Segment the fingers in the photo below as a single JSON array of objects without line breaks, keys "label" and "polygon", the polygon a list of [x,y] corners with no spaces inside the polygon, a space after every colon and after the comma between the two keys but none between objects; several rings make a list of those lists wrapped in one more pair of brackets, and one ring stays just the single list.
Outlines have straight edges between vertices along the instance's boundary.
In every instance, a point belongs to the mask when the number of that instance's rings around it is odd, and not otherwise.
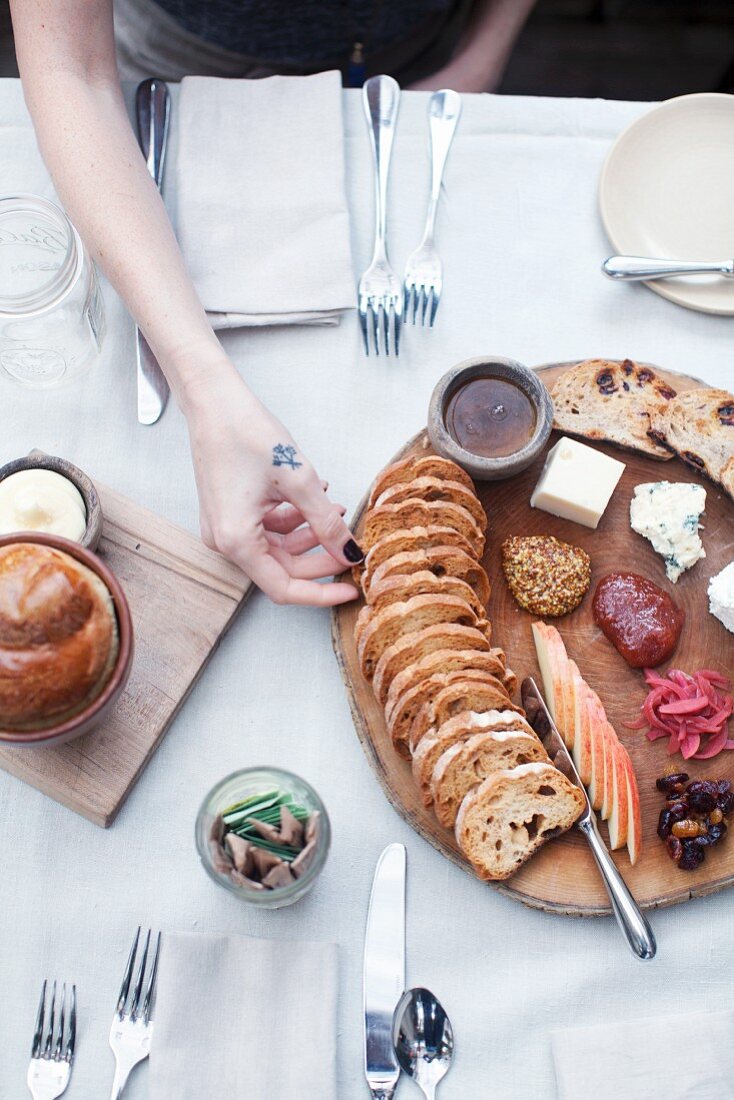
[{"label": "fingers", "polygon": [[294,556],[276,548],[271,547],[271,555],[284,566],[286,570],[292,577],[304,579],[319,579],[340,574],[343,569],[342,565],[331,555],[324,551],[318,553],[299,556]]},{"label": "fingers", "polygon": [[[286,535],[281,535],[269,531],[265,532],[267,540],[270,546],[280,548],[293,555],[302,554],[314,548],[320,544],[319,538],[310,526],[304,526]],[[341,572],[344,567],[340,565],[337,572]]]},{"label": "fingers", "polygon": [[322,584],[314,580],[291,576],[285,567],[270,553],[259,553],[254,559],[247,563],[248,576],[277,604],[293,604],[325,607],[338,605],[354,599],[358,595],[357,591],[352,585],[341,582],[330,584]]},{"label": "fingers", "polygon": [[294,489],[290,495],[290,499],[303,514],[318,538],[318,542],[345,567],[361,562],[364,556],[343,519],[341,509],[327,498],[314,473],[313,477],[307,477],[294,482]]},{"label": "fingers", "polygon": [[[303,514],[291,505],[281,504],[272,509],[263,516],[263,523],[266,530],[282,534],[288,534],[306,522]],[[341,515],[345,515],[346,509],[342,505],[337,505]]]}]

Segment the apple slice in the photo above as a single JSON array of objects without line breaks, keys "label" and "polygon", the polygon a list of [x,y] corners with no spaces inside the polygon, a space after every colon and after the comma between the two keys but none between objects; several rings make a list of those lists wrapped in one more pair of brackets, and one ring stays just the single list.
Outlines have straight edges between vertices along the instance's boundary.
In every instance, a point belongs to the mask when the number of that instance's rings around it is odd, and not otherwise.
[{"label": "apple slice", "polygon": [[577,714],[579,707],[579,693],[585,684],[576,663],[568,658],[566,669],[566,684],[567,690],[564,697],[570,708],[569,721],[569,727],[567,731],[566,742],[568,749],[572,751],[576,736],[577,722]]},{"label": "apple slice", "polygon": [[585,681],[581,680],[577,686],[577,699],[579,699],[579,724],[575,734],[574,745],[572,754],[575,765],[584,786],[588,788],[592,775],[592,727],[595,716],[595,709],[591,691]]},{"label": "apple slice", "polygon": [[601,812],[602,820],[607,821],[612,813],[613,801],[613,779],[614,765],[613,760],[618,740],[616,732],[609,722],[605,719],[605,724],[603,737],[605,754],[605,784]]},{"label": "apple slice", "polygon": [[617,739],[614,744],[613,763],[613,790],[612,811],[609,817],[609,832],[611,849],[615,850],[624,847],[627,842],[628,832],[629,808],[626,762],[621,745]]},{"label": "apple slice", "polygon": [[569,744],[569,729],[573,721],[572,702],[567,685],[567,671],[568,659],[562,639],[558,631],[542,622],[532,623],[532,628],[545,696],[550,713],[567,745]]},{"label": "apple slice", "polygon": [[625,767],[626,782],[628,803],[628,816],[627,845],[630,861],[633,866],[640,856],[642,842],[641,823],[641,813],[638,787],[632,763],[626,748],[619,742],[619,747]]},{"label": "apple slice", "polygon": [[602,809],[606,784],[606,747],[605,749],[607,719],[602,705],[596,694],[592,692],[590,708],[591,776],[588,793],[593,809],[597,811]]}]

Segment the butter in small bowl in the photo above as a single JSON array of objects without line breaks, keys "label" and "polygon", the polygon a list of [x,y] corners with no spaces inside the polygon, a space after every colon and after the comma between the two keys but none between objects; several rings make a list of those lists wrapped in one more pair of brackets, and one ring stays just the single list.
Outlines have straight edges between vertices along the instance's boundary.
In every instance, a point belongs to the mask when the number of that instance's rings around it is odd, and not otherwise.
[{"label": "butter in small bowl", "polygon": [[34,450],[27,456],[10,462],[0,468],[0,536],[29,532],[62,537],[94,551],[101,538],[103,517],[99,498],[94,484],[83,471],[65,459]]}]

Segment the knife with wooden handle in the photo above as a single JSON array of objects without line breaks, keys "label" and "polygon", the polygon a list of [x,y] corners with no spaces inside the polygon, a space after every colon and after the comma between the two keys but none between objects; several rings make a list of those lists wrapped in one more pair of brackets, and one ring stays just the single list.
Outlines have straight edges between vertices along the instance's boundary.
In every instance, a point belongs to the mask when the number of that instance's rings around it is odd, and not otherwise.
[{"label": "knife with wooden handle", "polygon": [[365,939],[363,981],[364,1007],[364,1065],[366,1079],[374,1100],[391,1100],[401,1073],[393,1042],[393,1016],[405,987],[405,915],[406,849],[402,844],[394,843],[385,848],[378,860],[371,893]]},{"label": "knife with wooden handle", "polygon": [[[160,191],[162,181],[168,133],[170,110],[170,94],[165,82],[154,78],[139,83],[136,94],[136,110],[139,144],[151,176]],[[137,390],[138,420],[142,425],[153,425],[160,417],[166,405],[169,394],[168,383],[154,355],[140,330],[136,326]]]}]

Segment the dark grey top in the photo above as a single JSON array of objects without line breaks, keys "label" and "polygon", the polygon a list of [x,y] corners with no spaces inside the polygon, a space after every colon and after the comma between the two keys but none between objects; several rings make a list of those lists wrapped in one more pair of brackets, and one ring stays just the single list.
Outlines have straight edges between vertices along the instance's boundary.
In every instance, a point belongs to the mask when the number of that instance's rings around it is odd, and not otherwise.
[{"label": "dark grey top", "polygon": [[364,41],[368,53],[410,37],[410,32],[426,18],[450,13],[456,5],[456,0],[155,0],[187,31],[218,46],[261,60],[294,65],[336,61],[348,57],[355,41]]}]

